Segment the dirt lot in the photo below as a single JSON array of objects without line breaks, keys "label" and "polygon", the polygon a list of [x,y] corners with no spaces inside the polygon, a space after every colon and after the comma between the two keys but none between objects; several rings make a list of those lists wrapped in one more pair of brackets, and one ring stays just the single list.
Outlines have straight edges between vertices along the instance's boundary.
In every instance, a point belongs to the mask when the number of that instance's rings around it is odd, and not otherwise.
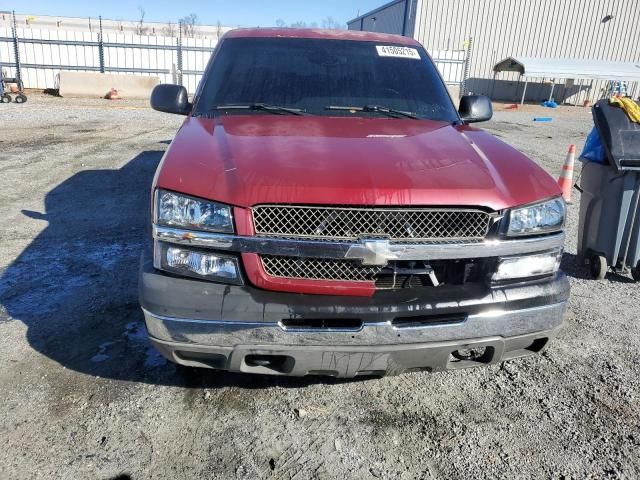
[{"label": "dirt lot", "polygon": [[[567,253],[563,262],[573,288],[569,314],[560,336],[543,355],[482,369],[433,374],[423,373],[355,381],[258,377],[208,372],[201,375],[186,374],[160,358],[146,342],[136,292],[136,268],[146,226],[149,188],[154,170],[182,119],[150,111],[143,103],[75,100],[33,96],[26,105],[0,105],[0,399],[0,479],[53,478],[227,478],[533,478],[640,478],[640,307],[640,286],[613,274],[601,282],[591,281],[576,258],[577,204],[569,208]],[[555,118],[550,124],[531,121],[543,108],[530,107],[517,112],[500,109],[486,127],[557,175],[569,143],[581,145],[591,125],[588,109],[570,108],[543,112]]]}]

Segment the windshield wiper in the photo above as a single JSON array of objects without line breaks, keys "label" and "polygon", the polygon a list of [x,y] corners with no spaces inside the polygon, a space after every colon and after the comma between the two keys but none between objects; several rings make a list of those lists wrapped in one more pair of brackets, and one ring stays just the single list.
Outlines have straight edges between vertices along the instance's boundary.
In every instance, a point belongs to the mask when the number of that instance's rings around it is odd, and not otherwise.
[{"label": "windshield wiper", "polygon": [[366,105],[361,107],[337,106],[326,106],[325,109],[328,110],[354,111],[369,112],[377,112],[385,114],[390,117],[396,118],[403,117],[415,119],[420,119],[415,113],[411,112],[404,111],[398,110],[391,108],[378,105]]},{"label": "windshield wiper", "polygon": [[305,115],[304,110],[262,103],[252,103],[250,104],[226,105],[219,105],[211,108],[212,111],[227,110],[240,110],[261,111],[265,111],[270,113],[279,114],[301,115]]}]

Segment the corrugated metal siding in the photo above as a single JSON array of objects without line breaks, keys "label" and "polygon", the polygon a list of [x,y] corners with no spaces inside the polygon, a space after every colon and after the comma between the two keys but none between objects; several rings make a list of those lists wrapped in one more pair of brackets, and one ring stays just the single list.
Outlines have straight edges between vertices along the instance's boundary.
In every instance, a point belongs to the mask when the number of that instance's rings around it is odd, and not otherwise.
[{"label": "corrugated metal siding", "polygon": [[[418,10],[419,0],[399,0],[385,5],[347,23],[350,30],[361,30],[395,34],[403,34],[403,25],[405,30],[404,35],[410,37],[414,35]],[[463,81],[464,65],[467,52],[463,49],[449,49],[443,50],[433,49],[429,51],[446,84],[460,87]]]},{"label": "corrugated metal siding", "polygon": [[[397,0],[358,18],[348,23],[349,30],[362,30],[383,33],[398,34],[402,34],[403,26],[405,18],[405,2],[414,3],[410,0]],[[407,28],[412,23],[407,19]]]},{"label": "corrugated metal siding", "polygon": [[[500,74],[494,85],[492,66],[501,59],[511,56],[593,59],[617,61],[640,62],[640,0],[417,0],[414,37],[430,51],[463,49],[467,38],[473,38],[470,77],[467,87],[469,91],[490,95],[497,99],[519,100],[524,85],[515,73]],[[606,82],[578,82],[572,87],[555,86],[554,97],[580,103],[588,97],[592,102],[604,93]],[[386,31],[399,34],[396,14],[385,10],[363,16],[364,30]],[[550,85],[536,82],[528,84],[527,101],[547,99]],[[635,96],[640,95],[640,86],[631,83],[630,90]],[[607,15],[613,15],[613,19],[605,23],[601,20]],[[369,19],[372,15],[377,18],[375,28]],[[360,21],[349,27],[360,30]],[[384,26],[390,30],[381,30],[381,21]],[[397,5],[404,6],[404,0]]]},{"label": "corrugated metal siding", "polygon": [[[517,99],[522,92],[523,82],[519,82],[517,73],[499,74],[497,82],[492,86],[493,65],[505,57],[514,56],[592,59],[640,62],[640,22],[640,0],[419,0],[415,36],[428,50],[461,48],[467,38],[472,37],[473,43],[468,90],[478,93],[491,94],[493,89],[494,98]],[[574,86],[565,90],[562,86],[556,86],[554,97],[571,101],[595,100],[605,91],[606,82],[578,82]],[[528,85],[527,100],[543,100],[549,95],[550,86],[539,82]],[[607,15],[614,15],[613,19],[605,23],[601,20]],[[630,92],[640,93],[637,85],[633,84]]]},{"label": "corrugated metal siding", "polygon": [[408,6],[407,15],[407,19],[405,29],[405,35],[410,37],[414,37],[417,20],[418,6],[418,0],[405,0],[409,2]]}]

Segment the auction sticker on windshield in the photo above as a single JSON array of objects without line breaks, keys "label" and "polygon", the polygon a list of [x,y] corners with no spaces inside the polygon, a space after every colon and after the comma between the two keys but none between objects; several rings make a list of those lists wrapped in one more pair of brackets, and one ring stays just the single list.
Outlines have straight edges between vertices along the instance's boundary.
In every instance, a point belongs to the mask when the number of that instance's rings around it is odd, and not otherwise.
[{"label": "auction sticker on windshield", "polygon": [[392,57],[413,59],[420,60],[420,56],[417,49],[408,47],[396,46],[376,46],[377,51],[379,56],[384,57]]}]

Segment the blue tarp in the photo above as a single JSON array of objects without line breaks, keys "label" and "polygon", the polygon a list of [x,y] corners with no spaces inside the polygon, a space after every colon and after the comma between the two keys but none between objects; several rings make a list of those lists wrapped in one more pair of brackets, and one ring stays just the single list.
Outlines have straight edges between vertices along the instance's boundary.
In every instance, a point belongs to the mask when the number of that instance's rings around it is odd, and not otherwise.
[{"label": "blue tarp", "polygon": [[608,163],[606,159],[606,154],[598,132],[594,125],[587,138],[583,150],[579,158],[582,161],[599,163],[604,164]]}]

